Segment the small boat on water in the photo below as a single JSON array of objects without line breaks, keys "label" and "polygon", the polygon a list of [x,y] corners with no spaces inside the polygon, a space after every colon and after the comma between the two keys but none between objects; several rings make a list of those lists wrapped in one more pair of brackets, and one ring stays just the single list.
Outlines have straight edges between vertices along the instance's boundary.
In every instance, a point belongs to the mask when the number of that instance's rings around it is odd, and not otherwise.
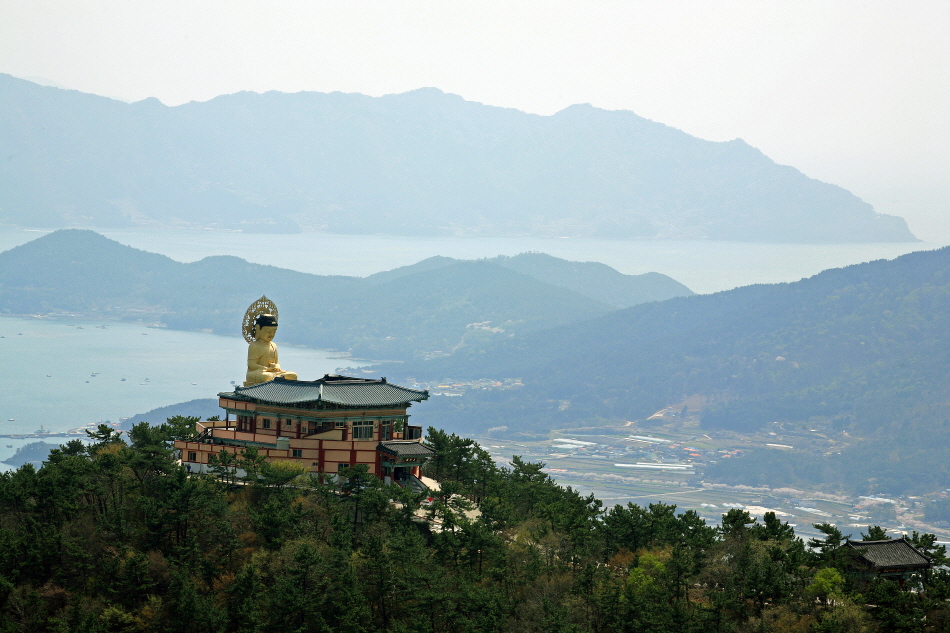
[{"label": "small boat on water", "polygon": [[6,445],[6,448],[13,448],[13,445]]},{"label": "small boat on water", "polygon": [[15,419],[13,418],[8,419],[9,422],[15,421]]},{"label": "small boat on water", "polygon": [[47,377],[51,377],[51,375],[49,374],[47,374]]},{"label": "small boat on water", "polygon": [[126,378],[123,378],[119,381],[124,381],[122,382],[126,381]]}]

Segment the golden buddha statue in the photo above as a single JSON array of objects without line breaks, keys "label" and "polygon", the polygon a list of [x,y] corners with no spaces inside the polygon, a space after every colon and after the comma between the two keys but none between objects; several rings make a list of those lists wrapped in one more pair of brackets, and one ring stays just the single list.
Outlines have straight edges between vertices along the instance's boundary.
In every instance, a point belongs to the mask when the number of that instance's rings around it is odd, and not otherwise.
[{"label": "golden buddha statue", "polygon": [[278,377],[290,380],[297,380],[297,373],[282,370],[279,364],[277,346],[273,342],[278,327],[276,306],[267,297],[263,297],[249,307],[245,315],[243,332],[245,339],[249,341],[246,379],[244,383],[245,387],[266,382]]}]

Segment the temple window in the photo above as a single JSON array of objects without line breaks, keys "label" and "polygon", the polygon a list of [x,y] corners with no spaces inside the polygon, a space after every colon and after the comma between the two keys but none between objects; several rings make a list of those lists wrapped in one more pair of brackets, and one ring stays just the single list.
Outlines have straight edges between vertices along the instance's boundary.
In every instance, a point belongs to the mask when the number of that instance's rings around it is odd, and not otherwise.
[{"label": "temple window", "polygon": [[373,421],[359,421],[353,423],[353,440],[373,440]]},{"label": "temple window", "polygon": [[186,461],[192,462],[196,462],[197,460],[197,452],[192,451],[188,451],[188,460]]},{"label": "temple window", "polygon": [[302,449],[292,449],[292,457],[299,458],[303,457],[302,456]]},{"label": "temple window", "polygon": [[271,420],[269,419],[263,419],[263,423],[262,425],[264,429],[270,429],[271,427]]}]

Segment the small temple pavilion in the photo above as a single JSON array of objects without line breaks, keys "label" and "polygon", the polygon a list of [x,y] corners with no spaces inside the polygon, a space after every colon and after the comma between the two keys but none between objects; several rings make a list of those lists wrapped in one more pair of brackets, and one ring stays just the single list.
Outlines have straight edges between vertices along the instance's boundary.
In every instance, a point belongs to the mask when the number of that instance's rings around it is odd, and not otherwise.
[{"label": "small temple pavilion", "polygon": [[375,380],[328,374],[317,380],[305,381],[280,377],[219,394],[219,403],[225,412],[224,420],[198,422],[195,437],[187,441],[175,441],[183,463],[193,472],[207,472],[209,456],[223,450],[239,455],[244,447],[254,447],[268,460],[291,460],[303,464],[313,473],[335,473],[350,466],[365,464],[369,472],[383,480],[420,488],[420,466],[436,452],[422,443],[422,427],[410,425],[407,411],[412,404],[428,399],[429,393],[388,383],[386,378]]},{"label": "small temple pavilion", "polygon": [[875,578],[884,578],[898,581],[902,585],[915,574],[925,574],[933,565],[932,560],[913,546],[903,537],[893,539],[869,541],[858,541],[848,540],[844,545],[854,553],[849,563],[860,585],[864,586]]}]

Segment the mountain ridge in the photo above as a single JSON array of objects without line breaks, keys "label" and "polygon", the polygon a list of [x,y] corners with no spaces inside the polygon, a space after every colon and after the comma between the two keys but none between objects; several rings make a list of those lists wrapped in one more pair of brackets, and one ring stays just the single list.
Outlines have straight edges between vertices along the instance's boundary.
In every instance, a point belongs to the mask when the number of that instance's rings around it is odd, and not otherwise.
[{"label": "mountain ridge", "polygon": [[[529,276],[554,286],[576,291],[589,297],[617,308],[623,308],[649,301],[661,301],[678,296],[688,296],[695,294],[685,286],[660,273],[650,272],[637,275],[625,275],[602,263],[569,261],[542,253],[523,253],[515,256],[499,256],[476,260],[498,265]],[[370,275],[366,279],[375,283],[392,280],[405,275],[436,270],[465,260],[442,256],[434,256],[414,264]],[[592,284],[595,279],[598,283]]]},{"label": "mountain ridge", "polygon": [[[59,230],[0,254],[0,311],[13,313],[92,312],[103,316],[157,322],[178,329],[201,329],[234,334],[248,304],[264,293],[282,306],[281,341],[345,350],[371,358],[407,358],[440,355],[463,344],[477,348],[495,336],[510,335],[610,312],[613,306],[578,288],[561,287],[484,260],[454,260],[431,270],[419,270],[381,281],[356,277],[316,275],[247,262],[235,256],[212,256],[189,264],[120,244],[90,230]],[[625,301],[650,301],[692,292],[668,277],[648,276],[644,285],[638,276],[622,275],[610,268],[586,267],[590,287],[601,287],[618,279],[626,283]],[[571,265],[553,257],[553,265]]]},{"label": "mountain ridge", "polygon": [[872,207],[840,187],[810,179],[791,167],[776,164],[758,150],[739,140],[721,143],[706,141],[627,111],[609,111],[577,104],[548,117],[480,104],[432,88],[381,97],[338,93],[238,93],[172,107],[147,99],[133,104],[42,86],[0,74],[0,153],[8,159],[0,176],[0,222],[41,227],[150,225],[230,228],[254,232],[321,231],[347,233],[568,236],[629,239],[659,237],[751,241],[807,242],[916,241],[901,218],[875,213]]}]

